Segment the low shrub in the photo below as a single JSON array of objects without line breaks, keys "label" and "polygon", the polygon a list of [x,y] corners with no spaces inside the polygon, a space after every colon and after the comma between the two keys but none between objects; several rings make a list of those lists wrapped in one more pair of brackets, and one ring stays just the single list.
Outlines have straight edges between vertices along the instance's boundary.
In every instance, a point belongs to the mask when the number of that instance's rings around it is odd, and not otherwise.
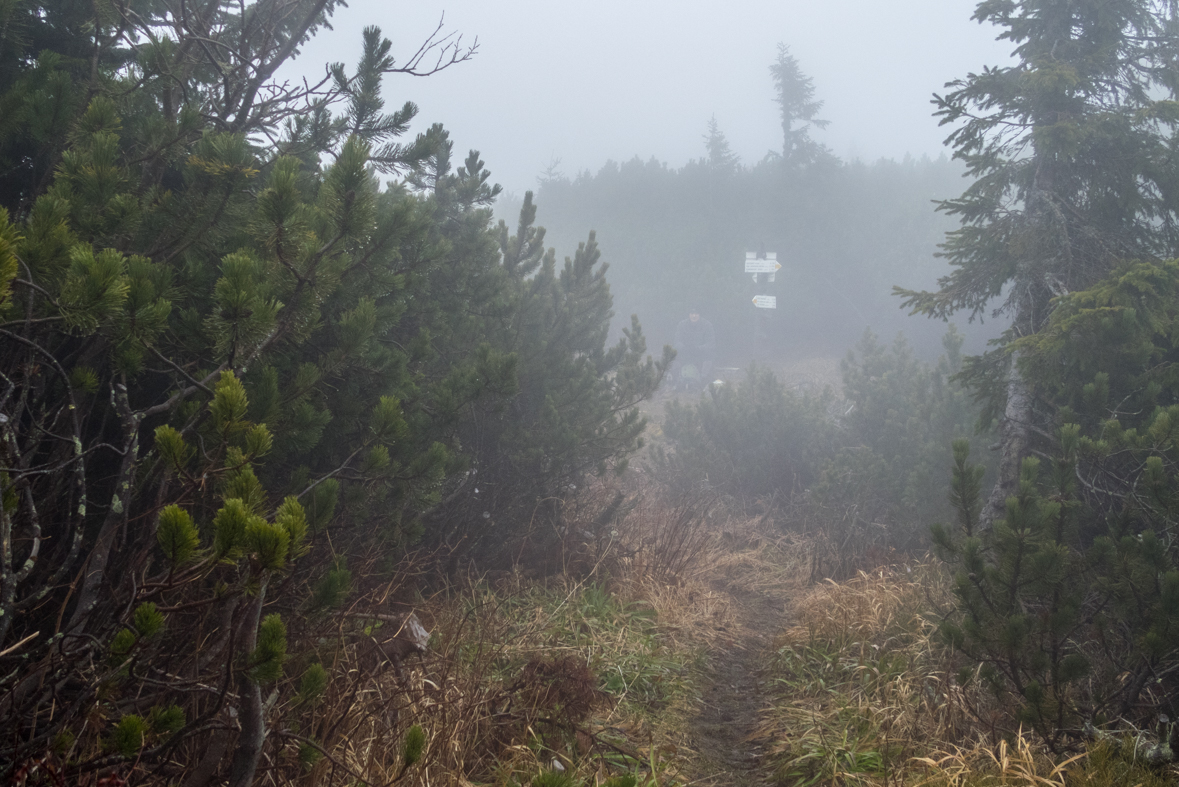
[{"label": "low shrub", "polygon": [[710,394],[691,406],[669,401],[662,429],[672,449],[653,451],[653,467],[677,495],[703,488],[723,494],[743,508],[756,500],[803,489],[815,480],[824,457],[834,448],[837,431],[826,417],[827,406],[834,396],[829,391],[817,396],[790,391],[769,370],[752,367],[739,385],[710,388]]},{"label": "low shrub", "polygon": [[[1017,480],[993,522],[981,515],[983,495],[965,441],[955,444],[952,491],[957,504],[956,526],[936,526],[933,532],[940,555],[955,567],[955,612],[942,622],[943,637],[970,660],[976,678],[1011,710],[1005,725],[1033,730],[1056,752],[1072,750],[1090,730],[1152,730],[1176,715],[1179,666],[1179,552],[1176,548],[1179,465],[1179,261],[1126,264],[1090,288],[1061,296],[1042,330],[1016,342],[1017,363],[1034,392],[1046,424],[1034,431]],[[1166,724],[1150,735],[1158,746],[1150,759],[1173,760],[1179,747],[1179,730]]]},{"label": "low shrub", "polygon": [[735,512],[771,515],[782,527],[811,536],[813,578],[853,576],[857,568],[893,563],[895,553],[920,554],[928,542],[928,526],[951,513],[944,491],[953,440],[972,434],[979,410],[953,378],[960,367],[961,336],[951,328],[944,340],[945,355],[933,366],[916,359],[902,337],[886,348],[869,332],[842,363],[843,385],[842,398],[829,390],[816,394],[790,390],[769,371],[753,368],[739,385],[719,387],[694,405],[669,402],[662,429],[669,446],[653,452],[653,469],[676,494],[703,488],[720,494]]}]

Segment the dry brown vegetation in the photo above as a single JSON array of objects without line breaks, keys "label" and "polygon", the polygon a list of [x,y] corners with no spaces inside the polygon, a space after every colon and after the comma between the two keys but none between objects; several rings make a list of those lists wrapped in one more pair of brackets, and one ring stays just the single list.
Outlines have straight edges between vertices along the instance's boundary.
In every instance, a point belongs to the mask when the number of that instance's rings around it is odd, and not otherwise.
[{"label": "dry brown vegetation", "polygon": [[1002,707],[976,682],[959,682],[960,661],[937,637],[937,612],[951,608],[949,573],[937,561],[925,560],[874,569],[842,582],[825,581],[809,588],[793,607],[794,624],[780,635],[770,670],[775,688],[773,704],[764,713],[759,735],[772,743],[774,776],[781,784],[990,786],[1159,785],[1175,783],[1179,770],[1150,767],[1133,759],[1133,746],[1097,744],[1052,759],[1029,733],[1003,734],[1010,709]]},{"label": "dry brown vegetation", "polygon": [[[562,555],[563,570],[541,578],[514,571],[453,582],[412,600],[412,606],[432,633],[428,654],[376,665],[372,647],[324,648],[348,666],[349,680],[337,680],[321,695],[313,729],[275,731],[286,745],[264,777],[271,783],[288,783],[292,773],[304,784],[532,785],[714,785],[1061,785],[1167,784],[1176,774],[1135,764],[1108,745],[1053,761],[1027,736],[1005,738],[996,731],[1004,709],[955,677],[959,665],[935,637],[936,612],[951,604],[947,574],[935,561],[916,561],[866,570],[847,581],[808,582],[818,544],[773,530],[765,521],[732,519],[704,499],[667,501],[647,487],[607,523],[596,514],[617,496],[600,489],[594,503],[571,508]],[[371,640],[382,640],[380,629],[364,629]]]},{"label": "dry brown vegetation", "polygon": [[[676,742],[693,708],[693,675],[700,657],[731,614],[729,598],[710,587],[705,555],[729,551],[708,515],[708,501],[656,503],[647,495],[620,521],[603,523],[598,514],[614,496],[602,489],[594,504],[571,507],[558,564],[564,569],[542,578],[517,569],[452,582],[408,602],[431,631],[429,653],[396,663],[373,664],[381,650],[364,644],[386,638],[369,620],[359,639],[354,630],[340,632],[339,645],[320,653],[346,666],[347,680],[335,680],[320,697],[313,729],[282,731],[288,768],[272,762],[267,780],[276,783],[289,779],[294,759],[304,761],[304,783],[415,783],[437,785],[528,783],[532,776],[557,767],[591,778],[616,773],[656,771],[672,779],[681,747]],[[416,726],[425,735],[420,754],[405,750]]]}]

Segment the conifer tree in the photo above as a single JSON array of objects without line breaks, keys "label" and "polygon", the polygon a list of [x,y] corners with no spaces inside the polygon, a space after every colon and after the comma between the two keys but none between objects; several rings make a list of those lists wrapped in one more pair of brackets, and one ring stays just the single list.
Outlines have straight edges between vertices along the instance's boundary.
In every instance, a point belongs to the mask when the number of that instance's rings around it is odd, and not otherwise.
[{"label": "conifer tree", "polygon": [[[461,427],[462,442],[474,447],[470,488],[441,512],[450,518],[449,537],[466,539],[468,548],[494,560],[508,557],[504,547],[517,541],[511,522],[519,522],[524,535],[551,533],[560,516],[559,502],[584,485],[586,475],[622,471],[628,455],[640,446],[645,421],[636,405],[656,391],[674,355],[666,346],[659,361],[646,354],[646,342],[636,316],[615,345],[608,344],[612,299],[594,233],[558,268],[554,249],[544,249],[544,229],[534,226],[536,211],[530,191],[525,197],[515,235],[501,221],[498,232],[507,307],[485,325],[494,344],[515,354],[517,390],[507,402],[481,410]],[[473,533],[471,522],[485,522],[493,526]]]},{"label": "conifer tree", "polygon": [[[81,735],[70,763],[75,778],[121,762],[187,758],[188,784],[252,784],[291,685],[282,670],[287,655],[323,624],[305,614],[339,602],[348,585],[345,564],[325,561],[325,528],[333,528],[339,548],[403,543],[456,464],[446,419],[511,372],[506,353],[439,360],[419,328],[401,321],[446,250],[422,201],[403,189],[380,189],[375,173],[411,166],[434,140],[396,147],[413,107],[383,115],[378,83],[389,72],[423,73],[464,58],[464,49],[426,44],[442,60],[395,64],[378,30],[366,30],[356,73],[334,65],[315,91],[271,82],[274,71],[324,19],[331,3],[257,3],[245,10],[211,1],[180,20],[165,6],[101,7],[112,13],[67,26],[70,35],[5,39],[0,103],[15,110],[0,129],[0,151],[9,165],[0,178],[0,543],[0,725],[19,733],[0,744],[0,779],[70,736]],[[50,24],[55,17],[21,3],[4,5],[7,23]],[[89,54],[87,80],[78,80],[73,54],[80,38]],[[209,49],[232,51],[231,63]],[[201,686],[223,686],[212,698]]]},{"label": "conifer tree", "polygon": [[1175,160],[1169,146],[1179,118],[1174,111],[1176,81],[1170,64],[1176,54],[1175,9],[1171,2],[1150,0],[1024,0],[1020,2],[981,2],[973,19],[1000,27],[1000,37],[1015,44],[1015,65],[987,69],[950,84],[951,91],[935,98],[943,124],[956,124],[947,141],[975,181],[960,198],[941,203],[940,209],[961,219],[962,226],[948,235],[942,253],[954,268],[932,293],[898,290],[908,308],[940,319],[960,310],[983,315],[1001,295],[995,314],[1010,317],[1011,327],[996,350],[967,361],[966,378],[988,401],[990,411],[999,421],[1002,449],[999,480],[983,514],[983,526],[1002,517],[1006,498],[1017,493],[1021,463],[1032,447],[1034,432],[1046,422],[1013,356],[1014,340],[1034,335],[1049,320],[1054,297],[1094,285],[1124,259],[1166,259],[1179,251],[1176,217]]},{"label": "conifer tree", "polygon": [[708,155],[707,162],[710,168],[715,172],[722,174],[729,174],[735,171],[740,165],[740,159],[731,149],[726,137],[720,128],[714,114],[709,120],[707,132],[704,136],[705,144]]},{"label": "conifer tree", "polygon": [[[1179,643],[1179,555],[1174,547],[1174,523],[1179,515],[1179,454],[1176,439],[1179,410],[1179,380],[1175,372],[1179,263],[1126,263],[1092,287],[1060,297],[1042,330],[1016,342],[1021,372],[1055,414],[1056,441],[1048,460],[1025,459],[1017,495],[1008,497],[1004,514],[990,530],[977,527],[982,500],[978,474],[966,463],[966,443],[956,445],[952,499],[961,512],[959,528],[934,528],[935,543],[958,568],[955,588],[959,611],[942,625],[947,639],[980,666],[979,676],[1000,696],[1013,698],[1017,721],[1035,728],[1056,747],[1081,728],[1128,721],[1140,729],[1173,712],[1179,689],[1175,676]],[[1174,728],[1168,727],[1170,739],[1151,750],[1150,759],[1170,759],[1179,748]]]},{"label": "conifer tree", "polygon": [[[380,80],[391,73],[428,74],[471,55],[456,39],[436,36],[400,65],[377,28],[365,29],[355,69],[332,63],[318,85],[291,87],[273,73],[326,20],[332,1],[263,2],[243,7],[212,0],[194,5],[101,6],[97,17],[70,27],[92,55],[84,91],[70,71],[75,38],[62,37],[63,50],[0,49],[0,104],[21,110],[0,122],[0,153],[14,165],[0,174],[0,585],[0,727],[20,733],[0,740],[0,780],[65,739],[73,779],[121,764],[183,769],[188,787],[219,783],[242,787],[263,778],[293,781],[300,765],[269,754],[304,730],[322,731],[317,747],[338,746],[339,724],[318,718],[311,698],[340,675],[317,655],[325,640],[347,649],[364,633],[338,616],[345,601],[355,613],[379,612],[377,598],[356,591],[352,566],[364,560],[369,584],[394,582],[397,555],[467,493],[463,471],[523,457],[496,485],[507,502],[551,490],[634,449],[643,424],[633,405],[656,388],[662,366],[647,358],[637,322],[626,343],[605,349],[610,295],[592,243],[559,273],[551,256],[542,270],[499,247],[488,207],[498,192],[476,151],[455,168],[448,133],[439,125],[403,144],[413,104],[385,113]],[[487,444],[467,439],[488,413],[503,415]],[[19,3],[0,6],[0,13],[39,13]],[[51,119],[38,117],[48,100],[62,111]],[[384,187],[377,174],[401,176]]]},{"label": "conifer tree", "polygon": [[900,291],[913,309],[939,318],[963,309],[980,316],[1002,295],[996,311],[1013,321],[995,350],[969,360],[962,376],[983,397],[1000,425],[1000,478],[986,505],[958,446],[952,496],[962,511],[960,532],[937,528],[934,540],[957,567],[958,613],[942,628],[948,639],[981,666],[979,674],[998,695],[1013,698],[1017,721],[1034,726],[1053,746],[1061,746],[1083,726],[1128,721],[1141,726],[1173,710],[1174,589],[1177,576],[1170,520],[1171,414],[1176,390],[1168,374],[1170,301],[1177,243],[1172,141],[1179,118],[1174,112],[1175,6],[1168,2],[1030,2],[979,4],[974,18],[1001,26],[1001,37],[1016,43],[1017,64],[968,76],[936,99],[943,122],[959,124],[948,140],[976,180],[963,196],[940,206],[963,221],[942,248],[954,268],[935,292]]},{"label": "conifer tree", "polygon": [[826,148],[810,139],[810,127],[825,128],[830,122],[816,117],[824,102],[815,99],[815,91],[812,78],[803,73],[796,58],[791,55],[787,45],[779,43],[777,59],[769,68],[776,92],[775,101],[779,107],[783,137],[781,160],[793,168],[815,162],[826,154]]}]

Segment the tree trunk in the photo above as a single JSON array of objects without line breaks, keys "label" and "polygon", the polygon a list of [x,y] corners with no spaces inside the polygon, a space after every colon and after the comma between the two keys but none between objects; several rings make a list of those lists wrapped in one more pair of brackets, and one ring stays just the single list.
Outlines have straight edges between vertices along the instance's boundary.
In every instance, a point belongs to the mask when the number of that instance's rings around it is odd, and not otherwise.
[{"label": "tree trunk", "polygon": [[[243,668],[239,673],[237,679],[241,700],[239,710],[240,731],[230,767],[228,781],[229,787],[249,787],[253,781],[266,737],[266,731],[260,686],[248,676]],[[243,635],[240,651],[245,657],[256,647],[258,628],[267,587],[267,580],[263,578],[261,585],[243,622]]]},{"label": "tree trunk", "polygon": [[1007,379],[1007,402],[999,429],[999,441],[1001,453],[997,480],[980,518],[980,529],[987,530],[1006,515],[1006,500],[1017,493],[1022,461],[1028,452],[1033,416],[1033,399],[1031,391],[1018,368],[1018,353],[1013,353]]},{"label": "tree trunk", "polygon": [[75,633],[89,625],[93,613],[105,594],[108,564],[115,547],[118,530],[127,521],[134,496],[134,475],[138,459],[140,414],[131,410],[125,385],[119,384],[112,389],[111,402],[119,412],[123,428],[123,455],[108,511],[85,564],[76,606],[65,630]]}]

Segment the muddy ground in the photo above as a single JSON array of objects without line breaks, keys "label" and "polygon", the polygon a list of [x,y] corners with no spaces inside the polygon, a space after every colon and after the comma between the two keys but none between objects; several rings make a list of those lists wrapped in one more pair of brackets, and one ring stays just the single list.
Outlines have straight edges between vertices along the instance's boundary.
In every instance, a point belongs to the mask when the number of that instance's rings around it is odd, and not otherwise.
[{"label": "muddy ground", "polygon": [[773,784],[771,767],[764,757],[765,743],[754,738],[758,720],[768,700],[767,681],[764,666],[770,660],[775,636],[789,624],[789,602],[780,594],[751,591],[730,585],[717,589],[734,595],[733,615],[727,637],[712,648],[708,666],[708,682],[702,691],[699,714],[690,721],[689,740],[695,755],[688,771],[690,784],[702,787],[759,787]]}]

